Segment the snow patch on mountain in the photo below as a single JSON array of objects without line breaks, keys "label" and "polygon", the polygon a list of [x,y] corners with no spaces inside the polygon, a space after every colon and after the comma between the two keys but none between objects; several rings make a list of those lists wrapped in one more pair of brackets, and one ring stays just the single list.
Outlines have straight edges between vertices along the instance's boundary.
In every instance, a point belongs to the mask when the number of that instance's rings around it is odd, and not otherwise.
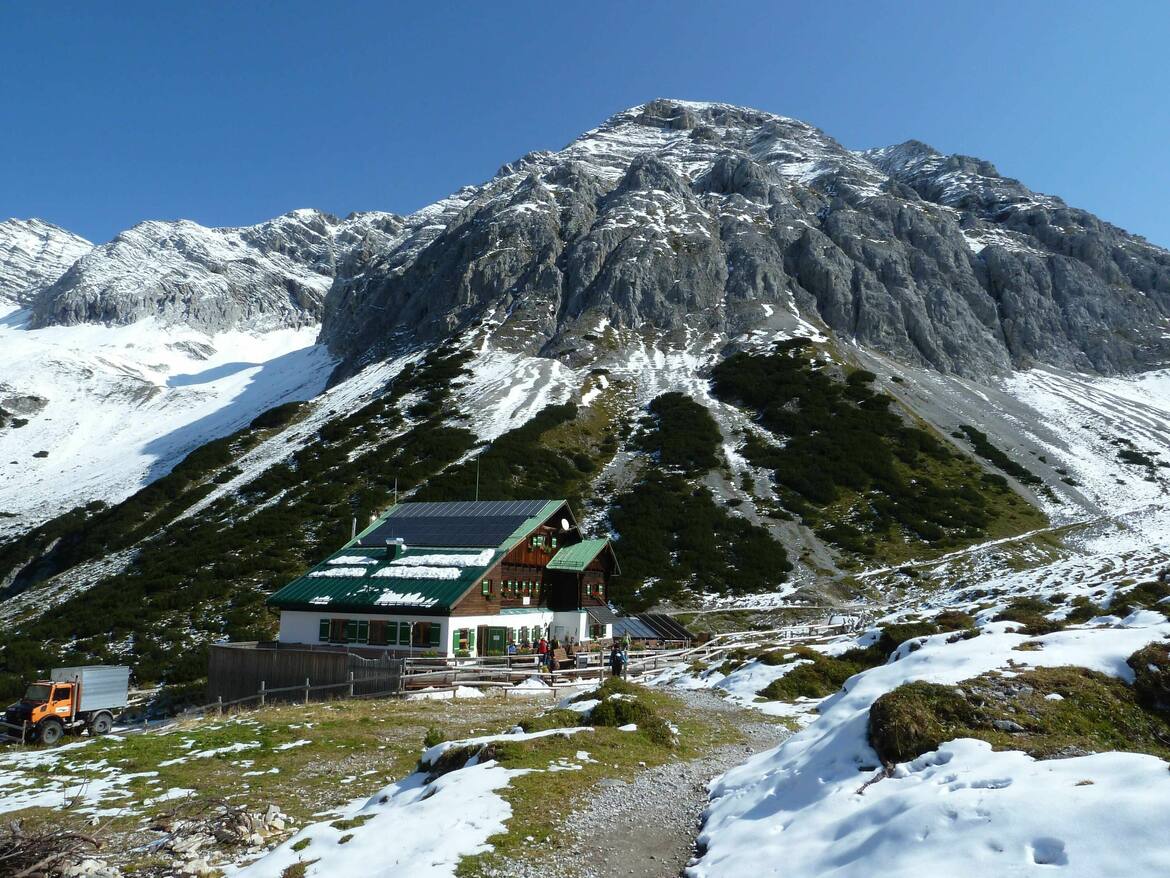
[{"label": "snow patch on mountain", "polygon": [[10,306],[0,311],[0,407],[8,397],[22,400],[29,410],[0,431],[0,522],[0,536],[19,533],[74,506],[97,500],[117,502],[171,469],[184,455],[203,443],[244,426],[260,412],[287,401],[309,399],[322,392],[334,361],[315,341],[316,327],[279,330],[262,334],[232,331],[209,335],[190,328],[144,320],[125,327],[90,325],[30,329],[27,312]]}]

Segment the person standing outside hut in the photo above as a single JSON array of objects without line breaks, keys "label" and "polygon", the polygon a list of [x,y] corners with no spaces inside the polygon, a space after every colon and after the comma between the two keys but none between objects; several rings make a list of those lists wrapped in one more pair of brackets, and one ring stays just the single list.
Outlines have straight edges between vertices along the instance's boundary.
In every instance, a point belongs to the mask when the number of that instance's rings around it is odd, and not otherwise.
[{"label": "person standing outside hut", "polygon": [[624,666],[624,662],[623,655],[616,641],[611,647],[609,659],[612,677],[618,677],[623,676]]},{"label": "person standing outside hut", "polygon": [[541,666],[548,664],[549,651],[548,642],[542,634],[537,646],[538,661]]}]

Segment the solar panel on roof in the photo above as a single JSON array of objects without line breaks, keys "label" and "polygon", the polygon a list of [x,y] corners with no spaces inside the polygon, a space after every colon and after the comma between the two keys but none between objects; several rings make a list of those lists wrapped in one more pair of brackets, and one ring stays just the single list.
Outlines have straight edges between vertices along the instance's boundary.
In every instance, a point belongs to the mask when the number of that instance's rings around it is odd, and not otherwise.
[{"label": "solar panel on roof", "polygon": [[619,617],[613,624],[613,634],[616,639],[628,635],[633,639],[658,639],[658,634],[643,622],[635,617]]},{"label": "solar panel on roof", "polygon": [[549,502],[545,500],[504,500],[502,501],[463,501],[415,502],[401,503],[393,512],[392,518],[452,517],[469,518],[505,516],[527,518],[539,512]]},{"label": "solar panel on roof", "polygon": [[365,547],[384,546],[389,542],[400,539],[408,546],[449,547],[495,547],[502,543],[527,520],[528,516],[523,514],[499,515],[493,517],[473,516],[401,516],[397,512],[360,540],[359,545]]}]

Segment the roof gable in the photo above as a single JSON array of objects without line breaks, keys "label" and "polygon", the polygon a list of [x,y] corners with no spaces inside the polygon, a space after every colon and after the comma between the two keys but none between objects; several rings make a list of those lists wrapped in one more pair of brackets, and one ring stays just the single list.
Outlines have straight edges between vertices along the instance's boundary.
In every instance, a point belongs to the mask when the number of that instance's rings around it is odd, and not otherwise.
[{"label": "roof gable", "polygon": [[[587,540],[561,548],[550,560],[547,565],[547,569],[575,572],[584,571],[593,560],[603,552],[608,550],[610,554],[614,554],[609,539]],[[615,571],[617,564],[615,555],[614,559]]]}]

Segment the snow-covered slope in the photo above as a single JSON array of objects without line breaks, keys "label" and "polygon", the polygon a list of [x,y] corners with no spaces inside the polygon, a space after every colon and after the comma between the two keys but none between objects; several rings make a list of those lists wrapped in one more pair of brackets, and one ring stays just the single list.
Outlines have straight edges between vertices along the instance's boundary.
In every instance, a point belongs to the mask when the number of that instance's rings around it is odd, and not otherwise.
[{"label": "snow-covered slope", "polygon": [[79,236],[39,219],[10,219],[0,223],[0,304],[11,303],[28,304],[42,288],[54,282],[76,261],[92,249],[92,244]]},{"label": "snow-covered slope", "polygon": [[705,854],[686,873],[693,878],[748,875],[822,876],[923,875],[973,876],[1061,874],[1086,878],[1109,875],[1161,876],[1170,868],[1170,850],[1153,827],[1158,815],[1170,799],[1170,776],[1162,759],[1145,754],[1105,753],[1039,762],[1018,751],[993,752],[989,744],[971,739],[954,740],[913,761],[897,765],[893,774],[867,786],[881,766],[865,737],[868,712],[875,699],[905,682],[922,680],[950,685],[991,671],[1072,664],[1132,680],[1125,658],[1145,645],[1170,634],[1170,625],[1138,619],[1125,627],[1067,630],[1039,638],[1039,649],[1023,652],[1015,649],[1029,637],[1010,632],[1011,622],[988,626],[979,637],[947,644],[948,635],[933,636],[917,651],[852,678],[841,693],[822,704],[820,718],[773,751],[758,756],[715,782],[700,845]]},{"label": "snow-covered slope", "polygon": [[0,412],[0,496],[0,536],[17,534],[67,509],[95,500],[117,501],[166,472],[191,450],[248,423],[259,412],[286,401],[312,398],[323,389],[334,360],[315,342],[316,326],[259,333],[232,330],[210,335],[195,329],[145,320],[121,328],[90,325],[33,329],[27,323],[28,313],[9,305],[0,315]]},{"label": "snow-covered slope", "polygon": [[[1127,610],[1125,619],[1108,613],[1048,634],[1027,633],[1018,623],[992,620],[1011,600],[1028,599],[1050,605],[1049,620],[1062,620],[1077,599],[1108,606],[1115,592],[1135,583],[1148,583],[1167,565],[1166,540],[1170,533],[1170,512],[1160,506],[1101,525],[1073,540],[1075,554],[1025,570],[1007,570],[985,554],[983,564],[956,569],[954,563],[922,568],[920,591],[878,624],[932,615],[942,608],[966,611],[978,619],[978,636],[943,633],[905,641],[885,663],[849,678],[840,691],[823,700],[763,701],[757,694],[769,680],[785,675],[808,660],[776,665],[752,660],[725,678],[714,669],[698,675],[682,668],[657,676],[656,684],[689,688],[715,686],[743,705],[796,719],[804,728],[777,748],[753,758],[714,781],[699,844],[700,855],[685,872],[691,878],[726,878],[749,874],[793,876],[950,875],[1063,875],[1086,878],[1108,875],[1161,876],[1170,868],[1170,849],[1153,826],[1170,799],[1165,759],[1144,752],[1135,738],[1133,753],[1080,742],[1084,724],[1037,719],[1027,734],[1068,734],[1067,752],[1036,759],[1022,751],[1029,743],[991,745],[970,737],[946,741],[915,759],[884,765],[872,745],[870,711],[877,699],[904,684],[924,682],[950,686],[992,673],[1005,683],[1001,695],[968,683],[965,696],[975,707],[1004,704],[1035,693],[1049,703],[1081,697],[1072,679],[1063,695],[1014,678],[1035,668],[1083,669],[1134,683],[1127,659],[1139,649],[1170,638],[1164,600],[1154,609]],[[876,641],[875,631],[814,646],[831,655]],[[1112,718],[1092,713],[1093,719],[1107,727]],[[1025,727],[1009,723],[1001,728],[1024,734]],[[1026,710],[1015,713],[1027,725]]]}]

